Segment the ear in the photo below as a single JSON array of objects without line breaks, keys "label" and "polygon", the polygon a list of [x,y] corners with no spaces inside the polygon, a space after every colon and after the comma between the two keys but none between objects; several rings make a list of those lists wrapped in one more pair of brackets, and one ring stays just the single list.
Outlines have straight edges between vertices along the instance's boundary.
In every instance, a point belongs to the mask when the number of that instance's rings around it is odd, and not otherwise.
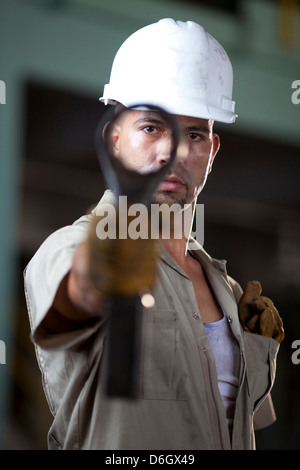
[{"label": "ear", "polygon": [[[105,139],[105,137],[108,137],[112,146],[113,153],[115,157],[119,157],[119,151],[120,131],[120,125],[114,122],[111,127],[110,129],[109,124],[110,126],[111,122],[107,122],[104,127],[102,133],[103,139]],[[108,130],[109,130],[109,134],[108,136],[106,135]]]},{"label": "ear", "polygon": [[212,154],[209,169],[209,174],[212,170],[212,167],[215,157],[217,154],[220,147],[220,139],[218,135],[219,134],[213,134],[212,150]]}]

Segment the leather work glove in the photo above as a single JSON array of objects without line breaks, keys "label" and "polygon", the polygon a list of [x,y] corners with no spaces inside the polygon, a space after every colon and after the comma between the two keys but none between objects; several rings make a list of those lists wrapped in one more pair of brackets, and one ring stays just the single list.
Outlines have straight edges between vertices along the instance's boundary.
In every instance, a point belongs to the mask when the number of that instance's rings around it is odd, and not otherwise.
[{"label": "leather work glove", "polygon": [[[92,220],[88,238],[88,247],[90,278],[96,290],[105,296],[132,295],[141,295],[150,291],[154,284],[156,277],[157,251],[157,240],[151,238],[150,234],[147,239],[138,238],[134,239],[129,237],[127,232],[127,238],[119,238],[119,215],[116,210],[116,238],[109,237],[103,240],[97,236],[97,226],[102,217],[94,215]],[[132,221],[132,217],[127,216],[127,229]]]},{"label": "leather work glove", "polygon": [[281,343],[284,338],[283,322],[276,308],[270,299],[261,295],[262,289],[259,281],[250,281],[247,285],[238,305],[238,311],[241,324],[244,330],[253,333],[260,334],[263,336],[270,337]]}]

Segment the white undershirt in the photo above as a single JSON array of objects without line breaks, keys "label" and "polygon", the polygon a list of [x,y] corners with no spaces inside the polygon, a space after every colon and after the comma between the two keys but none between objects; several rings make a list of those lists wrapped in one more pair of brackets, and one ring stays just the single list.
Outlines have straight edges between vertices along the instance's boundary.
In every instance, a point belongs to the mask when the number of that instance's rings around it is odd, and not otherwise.
[{"label": "white undershirt", "polygon": [[233,421],[235,407],[235,403],[239,380],[240,357],[238,344],[232,333],[225,314],[222,319],[218,321],[204,324],[205,330],[213,353],[215,358],[218,380],[218,385],[225,409],[228,425],[231,426]]}]

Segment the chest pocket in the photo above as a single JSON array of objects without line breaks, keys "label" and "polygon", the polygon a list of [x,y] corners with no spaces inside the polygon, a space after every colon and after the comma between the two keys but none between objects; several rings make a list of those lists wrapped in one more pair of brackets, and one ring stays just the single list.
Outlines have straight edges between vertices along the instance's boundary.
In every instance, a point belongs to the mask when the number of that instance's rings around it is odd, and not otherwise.
[{"label": "chest pocket", "polygon": [[245,350],[247,359],[247,371],[246,378],[248,387],[250,402],[249,400],[250,410],[250,414],[254,411],[271,390],[273,386],[275,378],[275,362],[279,344],[274,340],[263,336],[245,332],[244,337]]},{"label": "chest pocket", "polygon": [[181,348],[177,314],[175,310],[153,310],[148,310],[145,316],[143,349],[142,362],[142,374],[141,394],[143,399],[180,400],[187,400],[187,385],[188,375],[185,373],[183,365],[183,352]]}]

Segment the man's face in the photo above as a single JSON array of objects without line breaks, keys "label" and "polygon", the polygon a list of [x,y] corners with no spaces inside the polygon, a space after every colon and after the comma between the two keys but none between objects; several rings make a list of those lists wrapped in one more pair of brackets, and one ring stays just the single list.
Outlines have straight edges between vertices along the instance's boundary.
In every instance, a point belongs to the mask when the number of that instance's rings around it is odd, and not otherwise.
[{"label": "man's face", "polygon": [[[169,174],[166,175],[154,194],[153,202],[172,204],[176,203],[181,205],[193,203],[204,186],[206,179],[219,146],[219,137],[213,133],[213,123],[209,120],[183,116],[176,116],[179,129],[181,134],[180,151]],[[113,142],[115,156],[121,160],[124,166],[132,170],[142,173],[157,171],[169,161],[172,145],[172,132],[167,122],[156,112],[131,110],[122,113],[120,120],[113,128],[111,135]]]}]

